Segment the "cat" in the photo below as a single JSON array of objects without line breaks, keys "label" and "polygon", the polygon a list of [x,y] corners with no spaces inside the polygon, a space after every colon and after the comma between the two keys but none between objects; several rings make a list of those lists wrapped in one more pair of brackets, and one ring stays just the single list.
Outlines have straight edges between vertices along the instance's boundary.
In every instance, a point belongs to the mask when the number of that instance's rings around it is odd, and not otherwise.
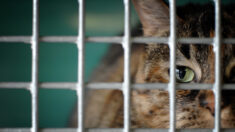
[{"label": "cat", "polygon": [[[212,45],[192,44],[177,44],[176,55],[176,78],[178,83],[214,83],[215,57]],[[133,83],[169,83],[169,47],[165,44],[149,44],[137,45],[133,44],[131,58],[131,79]],[[176,128],[214,128],[214,93],[210,90],[176,90]],[[167,90],[146,90],[132,90],[131,95],[131,127],[136,128],[169,128],[169,96]],[[85,125],[88,128],[118,128],[123,127],[123,96],[121,91],[117,90],[90,90],[87,95]],[[214,37],[214,7],[212,4],[200,5],[190,4],[183,7],[177,8],[177,37]],[[144,36],[152,36],[165,37],[169,36],[169,10],[167,4],[160,0],[132,0],[133,3],[141,22]],[[114,45],[109,50],[99,67],[96,70],[92,78],[92,82],[123,82],[123,52],[121,46]],[[221,113],[221,128],[231,128],[235,127],[235,91],[229,90],[222,90]],[[223,83],[235,83],[235,46],[227,44],[222,44],[222,67]],[[234,5],[230,5],[222,8],[222,36],[225,38],[235,37],[235,14]],[[72,126],[76,126],[76,114],[73,114]],[[140,31],[135,30],[132,35],[137,36],[141,34]]]}]

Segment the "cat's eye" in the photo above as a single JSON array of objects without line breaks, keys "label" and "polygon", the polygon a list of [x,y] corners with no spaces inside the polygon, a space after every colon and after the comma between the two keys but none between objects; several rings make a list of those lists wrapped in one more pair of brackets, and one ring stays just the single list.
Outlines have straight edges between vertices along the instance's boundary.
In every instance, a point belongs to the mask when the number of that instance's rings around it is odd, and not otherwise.
[{"label": "cat's eye", "polygon": [[176,71],[176,78],[178,82],[186,83],[191,82],[194,78],[195,74],[193,70],[187,67],[183,66],[177,66]]}]

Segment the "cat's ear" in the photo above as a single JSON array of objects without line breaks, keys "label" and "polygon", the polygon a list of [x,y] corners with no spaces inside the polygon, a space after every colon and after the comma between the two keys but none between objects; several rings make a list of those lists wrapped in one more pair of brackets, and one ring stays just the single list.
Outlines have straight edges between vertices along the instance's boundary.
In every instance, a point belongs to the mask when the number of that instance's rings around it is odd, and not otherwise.
[{"label": "cat's ear", "polygon": [[169,31],[169,10],[167,5],[161,0],[132,0],[139,17],[144,29],[144,35],[147,36],[162,36],[167,32]]}]

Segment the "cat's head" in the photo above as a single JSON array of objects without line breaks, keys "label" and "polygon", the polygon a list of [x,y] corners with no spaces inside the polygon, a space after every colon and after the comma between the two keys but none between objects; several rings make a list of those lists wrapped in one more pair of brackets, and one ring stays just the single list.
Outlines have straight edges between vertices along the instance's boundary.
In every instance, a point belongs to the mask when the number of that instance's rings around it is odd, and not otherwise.
[{"label": "cat's head", "polygon": [[[176,56],[176,78],[178,83],[214,83],[215,77],[215,57],[212,45],[198,44],[183,44],[177,43]],[[209,128],[213,127],[214,115],[214,95],[212,91],[208,90],[177,90],[176,94],[177,102],[177,128]],[[169,103],[167,91],[157,90],[142,90],[133,92],[133,105],[138,108],[133,110],[137,118],[142,120],[134,123],[142,124],[143,127],[168,127],[169,123]],[[214,37],[214,9],[212,5],[201,6],[197,5],[190,5],[177,10],[177,37],[197,37],[201,38],[206,37]],[[168,6],[161,0],[133,0],[134,5],[143,26],[144,36],[152,36],[165,37],[169,35],[170,29],[169,23],[170,21]],[[148,44],[146,47],[145,54],[143,57],[144,62],[140,66],[135,79],[137,83],[156,82],[167,83],[169,80],[169,47],[165,44]],[[223,82],[228,83],[235,83],[235,46],[227,44],[222,44],[221,55]],[[222,127],[235,127],[235,96],[235,91],[222,91],[221,122]],[[235,37],[235,24],[234,19],[235,13],[223,11],[222,16],[222,36],[226,38]]]}]

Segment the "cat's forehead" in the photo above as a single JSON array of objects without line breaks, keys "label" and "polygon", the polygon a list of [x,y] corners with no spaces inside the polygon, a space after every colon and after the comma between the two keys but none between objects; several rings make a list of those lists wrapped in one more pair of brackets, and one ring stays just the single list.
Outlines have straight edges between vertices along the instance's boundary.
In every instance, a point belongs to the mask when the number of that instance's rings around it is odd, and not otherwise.
[{"label": "cat's forehead", "polygon": [[[192,8],[188,9],[184,7],[179,9],[178,13],[177,26],[177,37],[180,38],[192,38],[190,37],[199,38],[213,38],[215,33],[214,28],[215,28],[214,17],[214,6],[209,4],[202,7],[202,8],[206,8],[204,10],[196,12],[191,9]],[[177,43],[177,54],[176,58],[180,59],[180,57],[184,57],[187,59],[195,58],[199,63],[203,63],[207,61],[207,56],[209,55],[213,56],[213,44],[207,44],[193,43],[183,44]],[[222,16],[222,23],[221,27],[222,33],[221,33],[223,38],[228,38],[235,37],[235,21],[233,21],[235,14],[235,13],[228,12],[225,10],[221,10],[223,11]],[[169,49],[167,45],[161,44],[159,45],[149,45],[147,49],[148,53],[150,59],[155,56],[155,60],[158,55],[159,59],[163,59],[165,60],[169,58]],[[225,57],[232,56],[230,57],[234,56],[234,47],[235,46],[222,44],[222,49],[225,54],[221,54]],[[165,37],[169,36],[169,30],[159,34],[154,34],[151,36],[160,36]],[[185,6],[188,7],[190,6]],[[189,11],[188,13],[186,12]]]}]

